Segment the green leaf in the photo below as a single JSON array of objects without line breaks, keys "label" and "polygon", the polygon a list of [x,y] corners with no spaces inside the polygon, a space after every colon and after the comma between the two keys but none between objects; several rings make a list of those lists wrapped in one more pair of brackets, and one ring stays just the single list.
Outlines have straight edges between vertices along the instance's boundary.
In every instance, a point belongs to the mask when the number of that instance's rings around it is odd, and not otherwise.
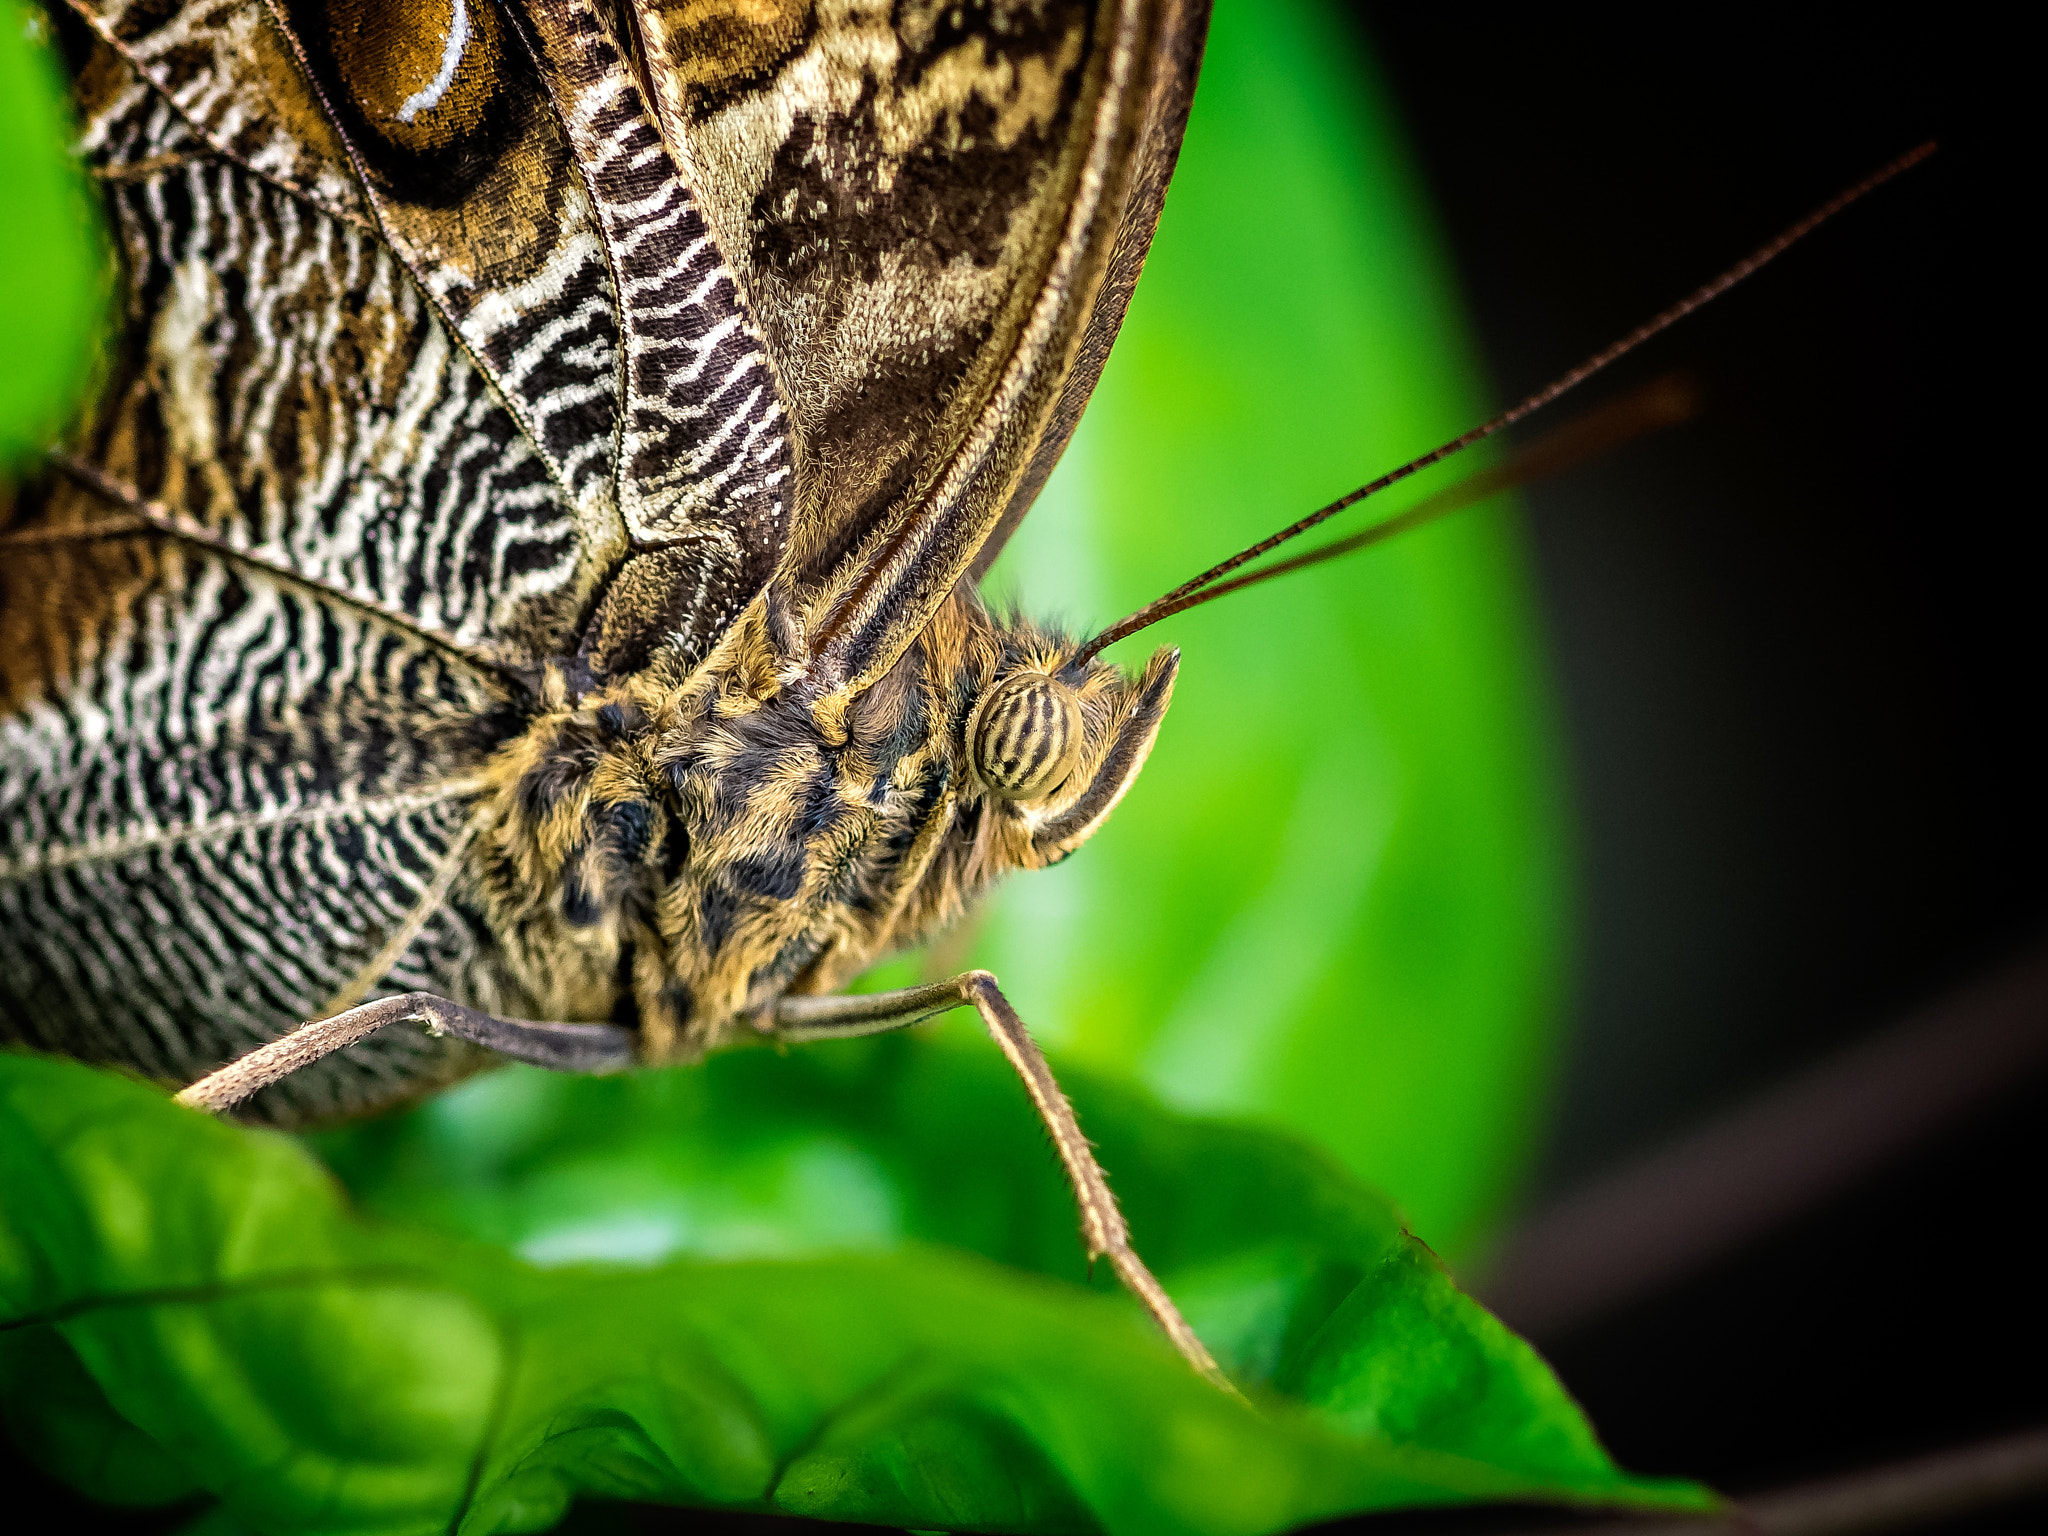
[{"label": "green leaf", "polygon": [[[1396,1195],[1424,1235],[1455,1259],[1473,1251],[1515,1192],[1550,1075],[1571,903],[1555,724],[1518,528],[1499,503],[1178,617],[1113,652],[1131,666],[1154,644],[1185,647],[1174,703],[1140,781],[1081,857],[1006,888],[976,952],[1047,1044],[1187,1109],[1256,1119],[1310,1136],[1356,1173]],[[1316,0],[1222,0],[1155,248],[1106,372],[1067,458],[987,585],[1037,612],[1096,628],[1373,476],[1464,431],[1490,414],[1445,254],[1385,91],[1342,16]],[[1468,454],[1331,525],[1349,531],[1479,467]]]},{"label": "green leaf", "polygon": [[1248,1408],[1197,1380],[1124,1297],[1084,1279],[1070,1204],[1022,1093],[993,1049],[964,1029],[594,1081],[513,1068],[467,1085],[418,1112],[320,1140],[360,1202],[356,1209],[301,1142],[202,1119],[148,1086],[62,1060],[0,1054],[0,1328],[8,1401],[39,1426],[34,1454],[84,1483],[117,1440],[139,1451],[122,1493],[148,1499],[202,1486],[260,1532],[538,1531],[579,1495],[652,1499],[936,1528],[1039,1532],[1266,1533],[1350,1510],[1506,1496],[1701,1508],[1699,1490],[1621,1475],[1540,1360],[1456,1288],[1385,1204],[1306,1147],[1265,1132],[1185,1121],[1092,1078],[1072,1084],[1149,1256],[1254,1399]]},{"label": "green leaf", "polygon": [[199,1484],[155,1443],[112,1409],[96,1382],[53,1328],[0,1330],[0,1415],[11,1439],[35,1461],[72,1486],[91,1491],[94,1498],[107,1504],[146,1506],[168,1503],[199,1491]]},{"label": "green leaf", "polygon": [[70,128],[59,75],[48,53],[45,16],[10,0],[0,0],[0,207],[6,210],[5,238],[0,240],[0,474],[5,474],[43,446],[65,418],[85,377],[90,341],[103,312],[102,270],[94,207],[67,146]]}]

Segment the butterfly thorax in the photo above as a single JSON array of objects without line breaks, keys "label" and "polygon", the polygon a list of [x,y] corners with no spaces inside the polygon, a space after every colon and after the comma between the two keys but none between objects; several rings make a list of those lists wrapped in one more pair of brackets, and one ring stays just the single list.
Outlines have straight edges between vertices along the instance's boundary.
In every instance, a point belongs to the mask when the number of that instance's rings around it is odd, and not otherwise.
[{"label": "butterfly thorax", "polygon": [[1078,644],[1020,620],[998,621],[963,587],[890,670],[848,702],[832,697],[789,659],[765,600],[755,604],[698,666],[664,655],[635,677],[573,694],[573,668],[551,668],[542,683],[543,709],[496,757],[474,847],[471,889],[501,939],[508,990],[526,994],[539,1017],[619,1020],[637,1026],[643,1060],[687,1059],[753,1035],[782,994],[831,991],[873,963],[945,929],[1002,874],[1058,861],[1094,831],[1141,767],[1169,699],[1177,658],[1163,652],[1135,679],[1106,664],[1069,665]]}]

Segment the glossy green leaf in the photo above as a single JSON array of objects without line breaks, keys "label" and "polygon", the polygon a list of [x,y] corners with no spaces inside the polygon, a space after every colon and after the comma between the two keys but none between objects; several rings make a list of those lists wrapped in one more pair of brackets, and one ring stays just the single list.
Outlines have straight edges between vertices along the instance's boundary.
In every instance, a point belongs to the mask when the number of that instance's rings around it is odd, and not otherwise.
[{"label": "glossy green leaf", "polygon": [[957,1031],[721,1059],[704,1068],[581,1081],[516,1068],[473,1083],[418,1113],[323,1140],[365,1210],[293,1139],[225,1125],[174,1107],[158,1090],[69,1062],[0,1054],[0,1366],[11,1411],[38,1426],[31,1453],[87,1486],[113,1445],[132,1452],[118,1495],[145,1500],[204,1486],[253,1530],[342,1532],[544,1530],[577,1494],[654,1499],[937,1528],[1038,1532],[1268,1532],[1349,1510],[1501,1496],[1697,1507],[1697,1490],[1623,1477],[1535,1355],[1457,1290],[1386,1205],[1315,1153],[1268,1133],[1182,1120],[1092,1079],[1075,1084],[1079,1109],[1110,1163],[1142,1244],[1253,1399],[1241,1405],[1197,1380],[1124,1297],[1085,1283],[1066,1195],[1020,1090],[987,1044]]},{"label": "glossy green leaf", "polygon": [[69,120],[57,71],[49,55],[43,13],[10,0],[0,0],[0,209],[4,209],[4,238],[0,238],[0,473],[5,473],[41,447],[63,420],[85,375],[90,339],[102,313],[101,265],[93,208],[78,167],[68,154]]},{"label": "glossy green leaf", "polygon": [[[1556,743],[1518,530],[1498,505],[1178,617],[1112,652],[1133,666],[1156,644],[1185,648],[1177,694],[1145,774],[1083,855],[1005,890],[976,952],[1048,1043],[1188,1109],[1254,1118],[1305,1133],[1402,1202],[1423,1235],[1455,1258],[1469,1252],[1514,1193],[1547,1084],[1570,909]],[[1221,0],[1185,144],[1150,261],[1106,373],[1065,462],[988,585],[1036,612],[1095,628],[1367,479],[1459,433],[1488,415],[1450,271],[1382,87],[1334,8],[1307,0]],[[1476,466],[1468,457],[1389,496],[1387,513]],[[1345,531],[1378,514],[1360,508],[1332,527]]]}]

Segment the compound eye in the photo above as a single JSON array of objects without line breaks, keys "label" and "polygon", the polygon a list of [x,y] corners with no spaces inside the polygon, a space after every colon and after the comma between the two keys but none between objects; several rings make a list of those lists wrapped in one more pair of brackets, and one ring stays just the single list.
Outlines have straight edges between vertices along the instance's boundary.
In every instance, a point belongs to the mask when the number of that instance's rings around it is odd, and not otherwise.
[{"label": "compound eye", "polygon": [[970,760],[974,773],[991,792],[1008,799],[1032,799],[1057,789],[1071,774],[1081,753],[1083,736],[1080,704],[1075,692],[1052,676],[1026,671],[1003,680],[985,694],[969,724],[968,740]]}]

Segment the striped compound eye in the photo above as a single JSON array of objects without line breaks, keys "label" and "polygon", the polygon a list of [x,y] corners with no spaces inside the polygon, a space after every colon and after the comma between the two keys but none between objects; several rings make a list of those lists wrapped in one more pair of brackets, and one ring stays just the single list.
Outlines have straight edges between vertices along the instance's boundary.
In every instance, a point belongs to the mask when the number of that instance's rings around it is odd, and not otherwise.
[{"label": "striped compound eye", "polygon": [[974,773],[993,794],[1018,801],[1038,797],[1057,789],[1071,775],[1081,751],[1083,737],[1080,705],[1073,690],[1049,675],[1025,671],[1003,680],[984,694],[968,726],[968,752]]}]

